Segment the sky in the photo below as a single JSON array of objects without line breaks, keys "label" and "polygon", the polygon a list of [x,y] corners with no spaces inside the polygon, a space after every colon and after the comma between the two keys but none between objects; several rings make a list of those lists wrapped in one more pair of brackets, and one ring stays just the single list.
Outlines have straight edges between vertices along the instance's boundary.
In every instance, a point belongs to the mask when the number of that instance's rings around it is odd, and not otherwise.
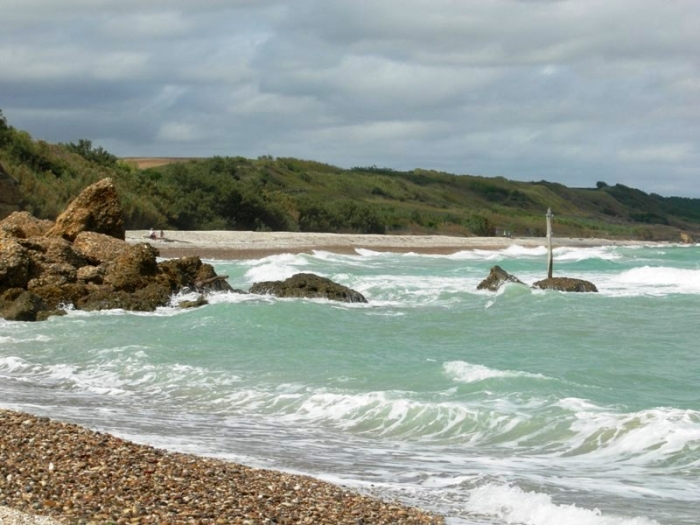
[{"label": "sky", "polygon": [[341,167],[374,166],[405,170],[420,168],[525,181],[551,181],[574,187],[595,187],[596,183],[621,184],[666,196],[700,197],[700,0],[107,0],[0,0],[0,108],[10,124],[48,142],[75,142],[85,138],[119,156],[275,156],[316,160]]}]

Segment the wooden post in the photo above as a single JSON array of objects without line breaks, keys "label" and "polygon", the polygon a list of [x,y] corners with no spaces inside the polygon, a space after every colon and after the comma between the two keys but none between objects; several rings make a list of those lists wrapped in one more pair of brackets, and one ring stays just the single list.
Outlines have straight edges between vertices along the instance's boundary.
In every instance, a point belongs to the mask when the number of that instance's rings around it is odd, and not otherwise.
[{"label": "wooden post", "polygon": [[548,256],[547,275],[548,279],[552,279],[553,265],[552,240],[552,219],[553,215],[549,207],[546,215],[548,248]]}]

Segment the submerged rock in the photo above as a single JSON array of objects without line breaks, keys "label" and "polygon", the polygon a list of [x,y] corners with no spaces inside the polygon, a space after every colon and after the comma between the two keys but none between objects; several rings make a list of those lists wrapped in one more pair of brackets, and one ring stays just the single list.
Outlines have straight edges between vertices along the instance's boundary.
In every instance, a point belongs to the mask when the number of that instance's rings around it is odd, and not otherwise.
[{"label": "submerged rock", "polygon": [[211,265],[203,263],[197,256],[157,262],[158,250],[146,243],[131,246],[125,241],[121,210],[112,183],[107,179],[85,189],[59,218],[55,225],[37,220],[25,213],[14,214],[0,222],[0,317],[13,320],[35,321],[59,313],[62,306],[71,305],[78,309],[91,310],[120,308],[128,310],[149,311],[169,304],[172,296],[182,291],[196,290],[203,292],[231,289],[224,276],[218,276]]},{"label": "submerged rock", "polygon": [[593,283],[585,280],[565,277],[554,277],[535,282],[532,286],[533,288],[563,291],[568,292],[599,292]]},{"label": "submerged rock", "polygon": [[492,291],[497,291],[503,284],[510,283],[525,284],[514,276],[504,270],[499,266],[497,265],[492,267],[488,276],[477,287],[478,291],[484,289]]},{"label": "submerged rock", "polygon": [[330,300],[353,303],[367,303],[366,298],[359,292],[331,280],[314,274],[304,273],[299,273],[283,281],[272,281],[256,283],[250,288],[250,293],[263,295],[267,294],[285,298],[324,298]]}]

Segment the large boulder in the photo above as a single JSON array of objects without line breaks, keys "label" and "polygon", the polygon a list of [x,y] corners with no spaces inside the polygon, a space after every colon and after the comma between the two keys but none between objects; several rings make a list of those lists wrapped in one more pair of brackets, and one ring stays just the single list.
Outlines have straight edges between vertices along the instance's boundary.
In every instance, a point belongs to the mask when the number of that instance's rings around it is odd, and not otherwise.
[{"label": "large boulder", "polygon": [[131,246],[122,254],[105,264],[105,273],[103,282],[117,290],[133,292],[148,285],[158,274],[158,266],[156,258],[159,252],[147,242]]},{"label": "large boulder", "polygon": [[273,295],[284,298],[323,298],[337,301],[355,303],[367,303],[366,298],[360,293],[326,278],[314,274],[304,273],[299,273],[283,281],[272,281],[255,283],[250,289],[250,293],[265,295]]},{"label": "large boulder", "polygon": [[0,293],[12,288],[26,288],[29,278],[29,273],[31,262],[28,250],[15,239],[5,238],[0,237]]},{"label": "large boulder", "polygon": [[532,286],[533,288],[549,290],[554,290],[568,292],[599,292],[593,283],[585,280],[565,277],[554,277],[535,282]]},{"label": "large boulder", "polygon": [[79,195],[58,217],[54,226],[47,234],[48,236],[61,237],[73,241],[80,232],[89,231],[103,234],[120,239],[125,239],[125,232],[122,208],[114,184],[110,178],[106,178],[86,188]]},{"label": "large boulder", "polygon": [[36,321],[38,313],[41,311],[48,310],[48,307],[40,297],[28,291],[16,288],[7,291],[0,296],[0,313],[5,319],[15,321]]},{"label": "large boulder", "polygon": [[478,290],[484,290],[497,291],[503,284],[510,283],[525,284],[514,276],[504,270],[499,266],[497,265],[492,267],[488,276],[477,287]]},{"label": "large boulder", "polygon": [[19,210],[19,205],[21,200],[21,196],[18,183],[13,177],[9,175],[2,165],[0,163],[0,220],[14,212]]},{"label": "large boulder", "polygon": [[73,248],[84,256],[89,263],[93,265],[99,265],[115,259],[129,251],[130,246],[126,241],[105,234],[88,231],[84,231],[79,233],[73,242]]},{"label": "large boulder", "polygon": [[4,218],[0,223],[0,236],[17,238],[22,239],[32,237],[44,236],[54,225],[53,221],[37,219],[29,213],[25,211],[17,211]]}]

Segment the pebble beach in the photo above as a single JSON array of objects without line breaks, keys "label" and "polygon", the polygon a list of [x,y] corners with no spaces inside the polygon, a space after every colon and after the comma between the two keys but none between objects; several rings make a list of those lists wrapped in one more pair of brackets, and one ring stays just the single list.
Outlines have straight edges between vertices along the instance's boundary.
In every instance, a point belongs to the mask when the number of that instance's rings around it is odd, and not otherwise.
[{"label": "pebble beach", "polygon": [[72,424],[12,411],[0,410],[0,506],[0,524],[47,524],[55,523],[100,524],[110,523],[127,524],[375,524],[442,524],[443,518],[395,503],[382,501],[310,477],[252,468],[219,460],[165,451],[131,442]]}]

